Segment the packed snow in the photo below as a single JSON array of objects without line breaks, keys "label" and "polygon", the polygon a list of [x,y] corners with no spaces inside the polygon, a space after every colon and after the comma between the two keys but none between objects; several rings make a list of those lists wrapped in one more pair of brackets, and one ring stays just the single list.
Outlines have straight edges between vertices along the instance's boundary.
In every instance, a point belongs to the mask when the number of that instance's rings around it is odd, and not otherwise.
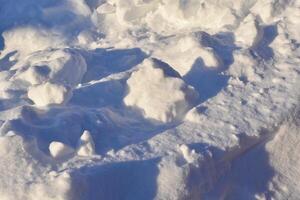
[{"label": "packed snow", "polygon": [[0,0],[0,200],[127,200],[154,199],[158,200],[241,199],[298,199],[300,195],[299,144],[300,117],[299,112],[300,56],[300,0],[70,0]]}]

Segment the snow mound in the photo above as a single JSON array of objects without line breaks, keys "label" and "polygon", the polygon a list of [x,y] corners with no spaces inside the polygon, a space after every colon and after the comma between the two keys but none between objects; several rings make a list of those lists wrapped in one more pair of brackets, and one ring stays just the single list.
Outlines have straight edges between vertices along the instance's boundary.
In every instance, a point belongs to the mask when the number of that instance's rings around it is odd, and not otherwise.
[{"label": "snow mound", "polygon": [[80,156],[91,156],[95,154],[95,145],[92,137],[90,132],[85,130],[80,138],[78,145],[77,154]]},{"label": "snow mound", "polygon": [[37,106],[45,106],[53,104],[63,104],[65,103],[71,98],[72,94],[72,90],[69,88],[62,85],[55,84],[48,82],[45,83],[40,85],[30,87],[28,91],[28,98],[32,100]]},{"label": "snow mound", "polygon": [[151,118],[163,122],[170,122],[177,119],[181,119],[187,111],[191,108],[198,96],[197,92],[190,86],[184,83],[176,71],[174,71],[171,67],[164,63],[155,59],[146,59],[139,67],[137,71],[133,72],[127,83],[129,91],[124,100],[125,105],[140,108],[146,118]]},{"label": "snow mound", "polygon": [[49,148],[50,153],[53,158],[63,158],[67,156],[72,154],[74,152],[74,148],[73,150],[72,148],[68,146],[63,143],[55,141],[50,143]]}]

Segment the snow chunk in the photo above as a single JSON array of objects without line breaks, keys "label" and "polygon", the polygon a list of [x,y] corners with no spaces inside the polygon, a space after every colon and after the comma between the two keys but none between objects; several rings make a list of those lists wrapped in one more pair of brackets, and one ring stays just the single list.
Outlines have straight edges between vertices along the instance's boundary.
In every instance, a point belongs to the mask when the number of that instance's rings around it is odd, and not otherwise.
[{"label": "snow chunk", "polygon": [[26,55],[33,52],[41,50],[44,50],[50,47],[53,48],[62,46],[65,42],[62,36],[56,33],[54,33],[48,30],[46,30],[41,27],[36,27],[27,26],[23,27],[17,27],[8,31],[4,32],[3,35],[5,47],[5,51],[4,55],[9,52],[18,51],[21,56]]},{"label": "snow chunk", "polygon": [[36,65],[38,66],[33,66],[28,68],[25,72],[21,73],[20,74],[16,76],[16,78],[27,81],[33,85],[42,84],[40,83],[46,82],[48,78],[48,74],[50,70],[49,69],[47,66],[40,66]]},{"label": "snow chunk", "polygon": [[69,155],[73,153],[75,151],[70,147],[68,146],[63,143],[54,141],[50,143],[49,148],[50,153],[53,158],[62,158]]},{"label": "snow chunk", "polygon": [[85,30],[84,30],[80,32],[77,37],[78,42],[80,45],[91,46],[92,46],[92,45],[97,38],[95,36],[93,32]]},{"label": "snow chunk", "polygon": [[95,145],[92,137],[89,131],[84,131],[79,141],[77,152],[78,155],[81,156],[90,156],[95,154]]},{"label": "snow chunk", "polygon": [[184,158],[188,163],[194,163],[199,159],[199,155],[194,151],[196,150],[191,150],[187,145],[183,144],[179,146],[180,151],[181,151]]},{"label": "snow chunk", "polygon": [[186,75],[192,68],[197,59],[200,58],[202,59],[205,66],[215,68],[221,66],[221,61],[215,53],[212,48],[202,46],[196,38],[191,36],[186,36],[173,41],[169,44],[165,46],[165,47],[154,52],[154,55],[159,58],[160,58],[170,64],[175,70],[179,72],[181,76]]},{"label": "snow chunk", "polygon": [[170,122],[177,119],[181,119],[186,112],[191,108],[198,95],[196,91],[192,87],[187,85],[180,77],[178,73],[165,63],[155,59],[147,59],[142,63],[137,71],[132,73],[131,77],[128,79],[127,84],[129,88],[129,94],[123,99],[126,106],[133,106],[142,109],[145,117],[154,119],[163,122]]},{"label": "snow chunk", "polygon": [[107,3],[105,3],[101,5],[96,9],[97,13],[102,14],[107,14],[114,13],[116,10],[115,6],[111,5],[113,4]]},{"label": "snow chunk", "polygon": [[46,82],[46,83],[37,86],[33,86],[29,88],[28,93],[28,98],[32,100],[36,105],[41,106],[46,106],[52,104],[63,104],[67,102],[71,97],[72,96],[72,92],[69,88],[62,85],[53,84],[53,83]]},{"label": "snow chunk", "polygon": [[40,84],[46,81],[51,81],[56,83],[60,83],[64,85],[75,86],[80,82],[87,69],[86,63],[83,57],[77,51],[69,49],[60,49],[56,50],[51,50],[41,51],[34,53],[27,58],[28,62],[19,64],[22,72],[23,68],[28,68],[15,77],[18,79],[24,80],[33,84]]}]

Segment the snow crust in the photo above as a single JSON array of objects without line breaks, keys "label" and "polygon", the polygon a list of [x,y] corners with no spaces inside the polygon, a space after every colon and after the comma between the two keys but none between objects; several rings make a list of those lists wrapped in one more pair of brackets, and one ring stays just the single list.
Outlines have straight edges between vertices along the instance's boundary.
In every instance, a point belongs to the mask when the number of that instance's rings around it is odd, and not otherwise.
[{"label": "snow crust", "polygon": [[0,0],[0,200],[62,200],[179,199],[297,199],[299,195],[299,164],[298,159],[300,54],[300,2],[296,0],[146,0],[39,0]]}]

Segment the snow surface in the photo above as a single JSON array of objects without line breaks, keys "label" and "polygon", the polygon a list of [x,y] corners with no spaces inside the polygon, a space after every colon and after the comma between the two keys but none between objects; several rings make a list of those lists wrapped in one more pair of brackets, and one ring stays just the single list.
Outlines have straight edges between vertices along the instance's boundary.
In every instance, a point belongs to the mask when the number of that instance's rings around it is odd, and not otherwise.
[{"label": "snow surface", "polygon": [[300,28],[300,0],[70,0],[0,0],[0,200],[85,200],[186,199],[190,200],[207,199],[296,199],[300,196],[299,183],[300,177],[298,147],[299,140]]}]

